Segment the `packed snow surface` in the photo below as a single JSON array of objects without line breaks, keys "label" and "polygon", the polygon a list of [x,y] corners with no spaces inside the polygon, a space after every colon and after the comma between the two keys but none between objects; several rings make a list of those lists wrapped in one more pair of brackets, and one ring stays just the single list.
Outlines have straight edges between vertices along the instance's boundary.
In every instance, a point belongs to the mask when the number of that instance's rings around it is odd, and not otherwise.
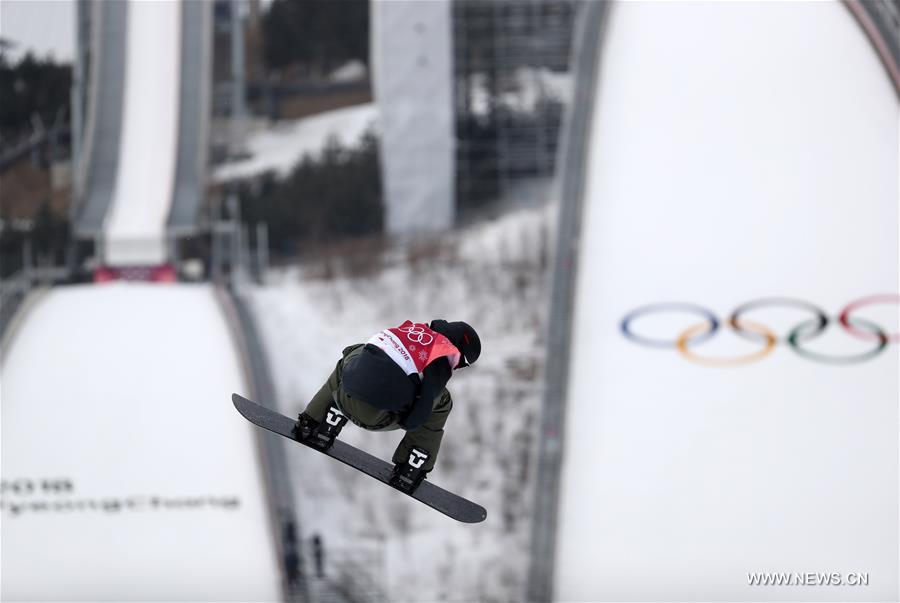
[{"label": "packed snow surface", "polygon": [[[525,582],[533,476],[534,433],[542,375],[547,209],[536,208],[477,225],[431,242],[358,253],[355,258],[324,260],[274,274],[269,286],[252,290],[252,304],[273,363],[282,412],[296,415],[330,375],[344,347],[367,340],[372,334],[408,319],[427,322],[435,318],[467,321],[479,331],[484,351],[476,364],[455,373],[448,386],[454,400],[437,466],[428,479],[485,506],[489,516],[483,524],[461,524],[329,458],[297,445],[287,450],[300,509],[300,522],[306,538],[318,533],[324,541],[329,572],[324,581],[313,581],[314,590],[338,583],[365,598],[377,592],[388,601],[508,601],[521,599]],[[367,432],[352,425],[345,427],[340,438],[388,460],[404,432]]]},{"label": "packed snow surface", "polygon": [[212,180],[218,183],[261,175],[266,172],[273,172],[279,176],[286,176],[290,171],[305,155],[316,156],[324,149],[329,140],[333,139],[345,146],[356,145],[367,129],[373,126],[377,113],[375,106],[370,103],[335,110],[296,120],[277,122],[270,126],[251,134],[246,143],[249,158],[220,165],[213,172]]},{"label": "packed snow surface", "polygon": [[253,427],[235,411],[229,400],[232,391],[246,391],[241,364],[212,287],[205,285],[113,284],[54,288],[31,307],[2,359],[2,390],[2,600],[94,600],[243,600],[274,601],[282,595]]},{"label": "packed snow surface", "polygon": [[[764,297],[793,297],[820,306],[834,321],[822,337],[803,343],[815,354],[853,355],[876,348],[876,340],[850,336],[834,319],[843,306],[866,295],[898,292],[898,100],[873,50],[849,12],[838,3],[618,3],[611,9],[596,92],[572,348],[556,570],[556,598],[561,601],[619,600],[896,600],[898,595],[898,344],[867,361],[850,365],[827,364],[800,357],[784,341],[792,328],[815,317],[803,308],[780,305],[756,308],[744,318],[771,328],[781,341],[760,362],[716,368],[688,362],[675,347],[655,348],[628,341],[618,329],[623,316],[640,305],[688,301],[711,309],[723,322],[715,338],[689,346],[700,357],[734,357],[761,352],[762,342],[737,337],[724,320],[741,303]],[[747,574],[755,571],[869,573],[869,586],[750,586]],[[632,325],[641,335],[674,342],[679,333],[705,322],[700,314],[668,311],[648,315]],[[861,307],[853,316],[872,320],[889,333],[897,333],[897,302]]]}]

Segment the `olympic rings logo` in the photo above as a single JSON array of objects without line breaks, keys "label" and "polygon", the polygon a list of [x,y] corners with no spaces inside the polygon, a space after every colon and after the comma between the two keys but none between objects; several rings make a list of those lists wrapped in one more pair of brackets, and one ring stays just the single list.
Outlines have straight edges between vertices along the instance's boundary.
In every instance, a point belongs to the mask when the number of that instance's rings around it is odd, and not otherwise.
[{"label": "olympic rings logo", "polygon": [[400,328],[399,330],[406,333],[406,336],[409,341],[421,344],[427,346],[433,342],[433,336],[425,332],[423,327],[413,326]]},{"label": "olympic rings logo", "polygon": [[[706,366],[732,366],[752,363],[770,354],[780,341],[787,344],[794,352],[805,359],[821,363],[840,365],[854,364],[872,359],[884,351],[888,344],[900,342],[900,333],[888,333],[878,324],[852,315],[866,305],[900,303],[900,294],[884,294],[865,297],[847,304],[839,313],[836,321],[847,335],[872,343],[868,350],[850,355],[838,355],[819,353],[808,348],[807,343],[824,333],[835,321],[819,307],[803,300],[782,297],[757,299],[740,305],[730,313],[726,323],[735,334],[761,345],[759,350],[740,356],[723,357],[701,356],[694,348],[716,335],[722,325],[716,314],[702,306],[678,302],[647,305],[629,312],[621,321],[620,328],[623,335],[632,342],[646,346],[660,348],[674,348],[689,361]],[[688,327],[673,340],[658,339],[638,334],[632,325],[646,315],[666,312],[686,312],[699,315],[704,321]],[[745,315],[764,307],[784,307],[798,309],[809,313],[811,317],[792,327],[787,333],[777,334],[764,325],[747,319]]]}]

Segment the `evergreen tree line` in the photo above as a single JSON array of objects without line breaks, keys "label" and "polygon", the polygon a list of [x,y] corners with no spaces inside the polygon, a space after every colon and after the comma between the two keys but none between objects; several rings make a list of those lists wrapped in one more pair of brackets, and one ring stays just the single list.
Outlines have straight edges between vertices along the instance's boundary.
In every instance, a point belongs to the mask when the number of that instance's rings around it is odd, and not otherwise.
[{"label": "evergreen tree line", "polygon": [[267,67],[271,70],[299,65],[305,73],[324,74],[353,59],[369,64],[369,0],[274,0],[263,17],[264,53]]},{"label": "evergreen tree line", "polygon": [[40,59],[29,53],[15,63],[10,62],[6,53],[0,51],[0,145],[4,146],[14,144],[32,131],[32,115],[37,114],[48,128],[53,123],[58,112],[62,111],[68,114],[72,76],[70,65],[57,63],[50,58]]},{"label": "evergreen tree line", "polygon": [[[269,227],[269,247],[273,255],[282,259],[338,242],[381,234],[385,222],[377,137],[369,130],[356,147],[343,147],[335,140],[330,141],[319,156],[304,156],[286,178],[270,173],[255,181],[238,184],[242,219],[249,225],[264,221]],[[497,155],[498,128],[494,120],[477,118],[471,115],[463,117],[456,127],[466,129],[468,141],[476,143],[465,151],[459,150],[458,164],[457,207],[461,213],[482,208],[497,200],[501,171]],[[551,156],[556,153],[557,138],[552,136],[540,142],[534,139],[538,127],[558,131],[562,105],[552,101],[549,107],[535,113],[516,114],[517,130],[528,140],[518,141],[519,146],[546,145],[544,152]],[[514,177],[547,176],[547,165],[521,164],[507,175]]]},{"label": "evergreen tree line", "polygon": [[16,228],[6,209],[0,210],[4,226],[0,231],[0,278],[6,278],[22,268],[25,262],[24,251],[26,239],[30,241],[33,262],[46,261],[57,266],[64,262],[66,251],[70,241],[69,224],[67,217],[61,216],[51,208],[49,201],[45,199],[41,203],[28,229]]},{"label": "evergreen tree line", "polygon": [[370,131],[365,134],[357,147],[343,147],[333,138],[319,156],[303,156],[287,178],[279,179],[273,174],[267,174],[258,182],[241,184],[238,190],[241,206],[242,220],[251,225],[262,221],[269,226],[269,247],[274,256],[283,258],[295,255],[299,252],[313,250],[338,241],[381,234],[383,222],[383,205],[376,136]]}]

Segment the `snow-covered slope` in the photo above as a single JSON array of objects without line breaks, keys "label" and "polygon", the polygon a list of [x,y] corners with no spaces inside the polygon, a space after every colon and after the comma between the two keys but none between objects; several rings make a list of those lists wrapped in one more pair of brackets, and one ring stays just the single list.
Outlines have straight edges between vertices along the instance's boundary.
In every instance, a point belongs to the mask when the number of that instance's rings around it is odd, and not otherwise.
[{"label": "snow-covered slope", "polygon": [[[428,479],[483,504],[489,511],[485,524],[461,525],[332,460],[302,448],[289,449],[289,462],[300,486],[297,493],[305,536],[318,532],[324,540],[327,555],[336,565],[349,558],[356,579],[367,574],[390,601],[434,601],[517,600],[522,596],[529,530],[529,512],[533,472],[532,454],[543,363],[544,264],[547,247],[547,209],[524,210],[453,234],[434,244],[391,249],[369,260],[378,270],[351,277],[339,260],[327,268],[332,277],[317,277],[315,268],[293,269],[274,275],[273,283],[252,293],[253,306],[272,360],[283,412],[296,414],[328,377],[345,346],[365,340],[376,331],[410,318],[424,322],[439,317],[470,322],[481,334],[484,353],[474,366],[458,372],[448,385],[455,401],[436,468]],[[403,432],[370,433],[349,425],[341,437],[384,458],[390,457]],[[366,561],[353,564],[353,557],[363,554]]]},{"label": "snow-covered slope", "polygon": [[278,176],[285,176],[304,155],[315,155],[321,152],[331,137],[346,146],[356,144],[362,135],[375,121],[377,113],[375,106],[370,103],[335,110],[292,121],[279,122],[268,128],[251,134],[246,143],[250,157],[218,166],[213,173],[212,180],[218,183],[255,176],[273,170]]}]

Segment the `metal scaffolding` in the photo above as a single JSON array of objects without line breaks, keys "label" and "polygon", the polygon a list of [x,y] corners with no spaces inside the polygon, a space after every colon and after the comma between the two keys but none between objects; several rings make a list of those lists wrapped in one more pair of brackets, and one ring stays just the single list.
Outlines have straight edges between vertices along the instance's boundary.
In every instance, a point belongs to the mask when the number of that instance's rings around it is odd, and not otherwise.
[{"label": "metal scaffolding", "polygon": [[554,173],[557,142],[563,109],[567,97],[569,60],[574,16],[579,2],[572,0],[462,0],[453,3],[454,87],[456,120],[457,206],[462,210],[507,197],[524,181],[550,178]]}]

